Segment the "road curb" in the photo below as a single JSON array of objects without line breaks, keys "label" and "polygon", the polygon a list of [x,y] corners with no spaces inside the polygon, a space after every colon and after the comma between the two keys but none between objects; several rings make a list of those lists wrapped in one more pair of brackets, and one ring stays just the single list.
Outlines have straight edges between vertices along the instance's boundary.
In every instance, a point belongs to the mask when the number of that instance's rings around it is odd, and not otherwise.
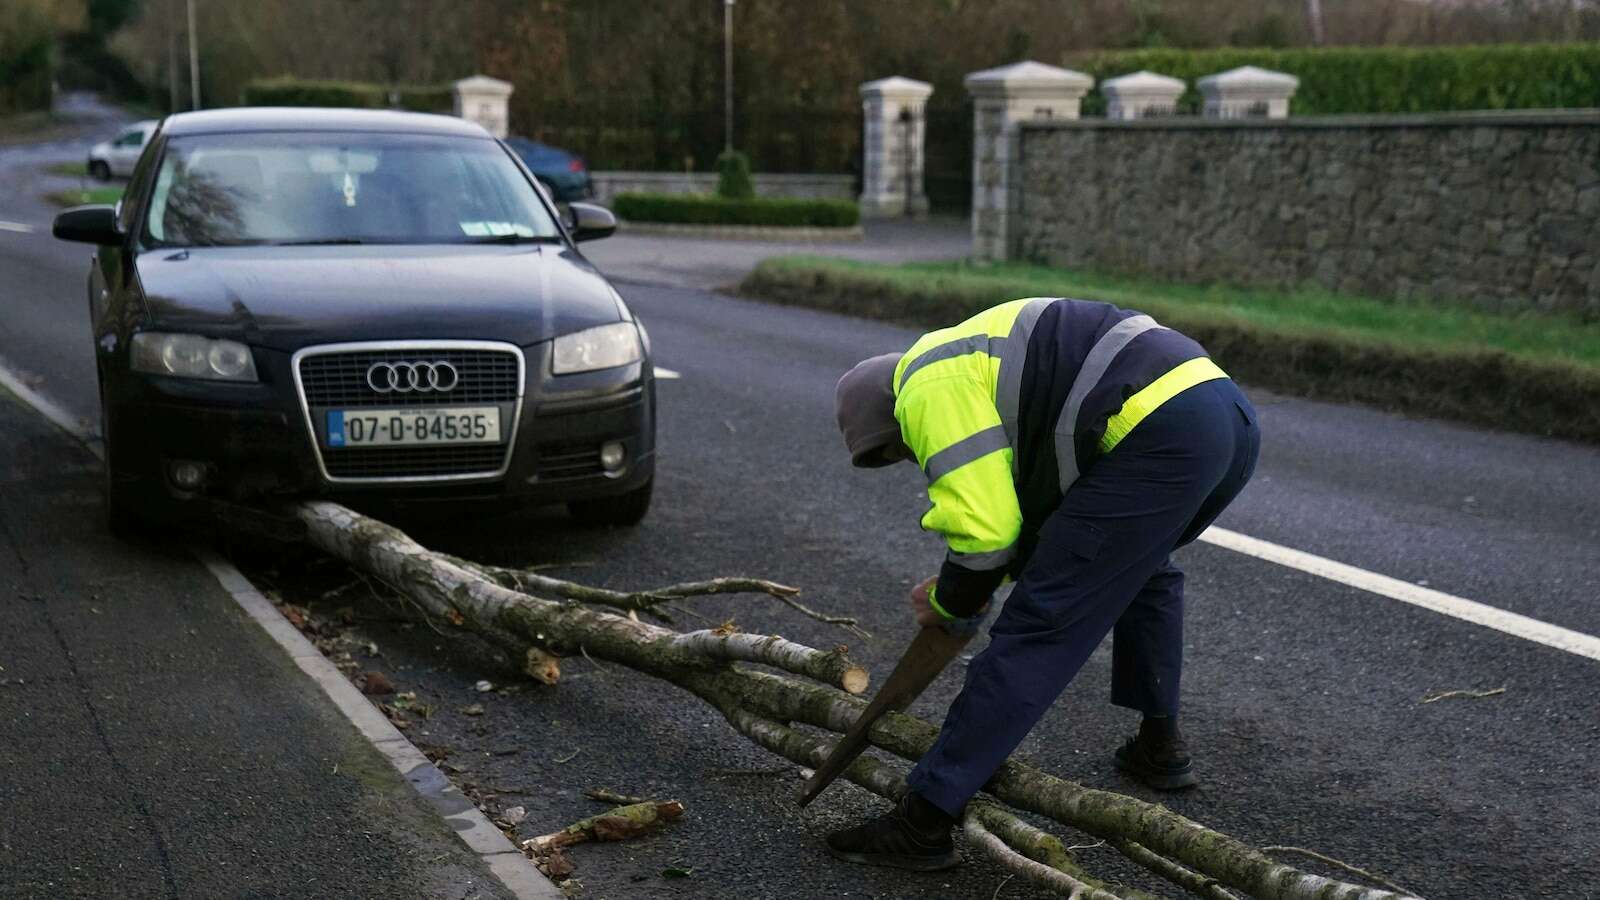
[{"label": "road curb", "polygon": [[[441,817],[467,848],[481,859],[488,870],[517,900],[565,900],[566,895],[536,868],[433,763],[377,710],[313,644],[288,623],[241,571],[212,550],[195,547],[191,551],[233,601],[307,675],[361,735]],[[0,385],[83,445],[99,459],[104,454],[91,430],[60,406],[32,389],[4,360],[0,358]]]},{"label": "road curb", "polygon": [[282,617],[274,606],[237,568],[214,551],[198,547],[191,550],[245,614],[259,626],[323,692],[362,735],[429,804],[462,841],[519,900],[564,900],[565,894],[548,880],[426,756],[402,734],[316,647]]}]

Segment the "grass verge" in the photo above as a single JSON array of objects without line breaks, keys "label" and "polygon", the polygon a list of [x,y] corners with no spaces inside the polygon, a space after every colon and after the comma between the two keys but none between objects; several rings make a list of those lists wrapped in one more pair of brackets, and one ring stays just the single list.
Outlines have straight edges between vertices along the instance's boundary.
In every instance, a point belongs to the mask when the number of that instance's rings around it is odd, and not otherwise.
[{"label": "grass verge", "polygon": [[115,204],[122,196],[123,186],[110,186],[60,191],[46,194],[45,199],[58,206],[65,207],[87,204]]},{"label": "grass verge", "polygon": [[55,175],[73,177],[87,177],[88,173],[86,163],[81,161],[75,162],[64,162],[52,164],[46,167],[46,172]]},{"label": "grass verge", "polygon": [[859,210],[854,202],[842,200],[811,200],[779,198],[728,199],[712,195],[692,195],[624,193],[613,198],[613,211],[625,221],[676,224],[799,227],[852,227],[860,223]]},{"label": "grass verge", "polygon": [[1244,382],[1277,391],[1337,402],[1359,402],[1390,410],[1600,444],[1600,323],[1540,314],[1508,315],[1415,303],[1399,303],[1313,291],[1279,292],[1179,284],[1095,275],[1020,264],[977,266],[965,263],[880,264],[806,257],[787,257],[764,261],[740,286],[743,293],[769,300],[927,327],[950,325],[1002,300],[1031,296],[1067,296],[1105,301],[1140,310],[1202,342],[1222,367]]}]

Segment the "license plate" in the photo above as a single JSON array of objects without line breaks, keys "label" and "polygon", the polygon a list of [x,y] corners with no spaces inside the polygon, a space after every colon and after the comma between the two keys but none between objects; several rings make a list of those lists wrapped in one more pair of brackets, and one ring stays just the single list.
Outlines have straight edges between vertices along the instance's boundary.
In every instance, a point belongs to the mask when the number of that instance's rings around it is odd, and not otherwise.
[{"label": "license plate", "polygon": [[446,408],[330,410],[326,414],[327,446],[333,448],[497,443],[501,442],[500,409],[496,406]]}]

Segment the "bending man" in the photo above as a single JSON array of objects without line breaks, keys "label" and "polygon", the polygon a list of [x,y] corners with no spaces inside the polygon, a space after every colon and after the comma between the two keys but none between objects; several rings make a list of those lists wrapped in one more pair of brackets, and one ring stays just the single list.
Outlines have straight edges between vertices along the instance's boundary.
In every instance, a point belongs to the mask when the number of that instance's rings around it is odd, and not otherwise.
[{"label": "bending man", "polygon": [[908,352],[865,359],[838,382],[837,417],[855,466],[874,467],[914,459],[926,474],[931,505],[921,525],[946,537],[949,553],[937,577],[914,588],[910,603],[924,627],[976,628],[999,584],[1010,575],[1017,583],[990,631],[991,643],[968,667],[965,685],[947,715],[939,737],[908,778],[909,792],[889,814],[827,837],[830,853],[844,860],[917,869],[940,869],[960,862],[950,833],[963,808],[1040,719],[1109,631],[1113,634],[1112,703],[1144,713],[1140,729],[1114,755],[1119,768],[1156,789],[1186,788],[1198,782],[1177,725],[1182,648],[1183,576],[1169,554],[1195,539],[1239,493],[1253,471],[1259,447],[1256,413],[1243,394],[1195,341],[1140,314],[1095,301],[1031,299],[1008,302],[917,341]]}]

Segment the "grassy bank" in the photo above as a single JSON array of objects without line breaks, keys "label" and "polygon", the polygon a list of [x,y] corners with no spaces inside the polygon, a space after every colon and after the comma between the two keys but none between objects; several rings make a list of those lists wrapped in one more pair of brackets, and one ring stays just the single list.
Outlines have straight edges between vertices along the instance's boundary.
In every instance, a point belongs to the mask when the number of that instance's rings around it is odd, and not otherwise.
[{"label": "grassy bank", "polygon": [[45,199],[58,206],[65,207],[87,204],[114,204],[120,200],[124,188],[120,186],[108,186],[53,192],[45,195]]},{"label": "grassy bank", "polygon": [[1143,311],[1201,341],[1224,368],[1247,384],[1324,400],[1359,402],[1405,413],[1446,418],[1487,426],[1600,443],[1600,323],[1537,314],[1509,315],[1339,295],[1316,291],[1278,292],[1178,284],[1101,276],[1026,265],[973,266],[962,263],[877,264],[792,256],[763,262],[743,283],[743,292],[770,300],[928,327],[946,326],[1005,299],[1030,296],[1068,296],[1106,301]]}]

